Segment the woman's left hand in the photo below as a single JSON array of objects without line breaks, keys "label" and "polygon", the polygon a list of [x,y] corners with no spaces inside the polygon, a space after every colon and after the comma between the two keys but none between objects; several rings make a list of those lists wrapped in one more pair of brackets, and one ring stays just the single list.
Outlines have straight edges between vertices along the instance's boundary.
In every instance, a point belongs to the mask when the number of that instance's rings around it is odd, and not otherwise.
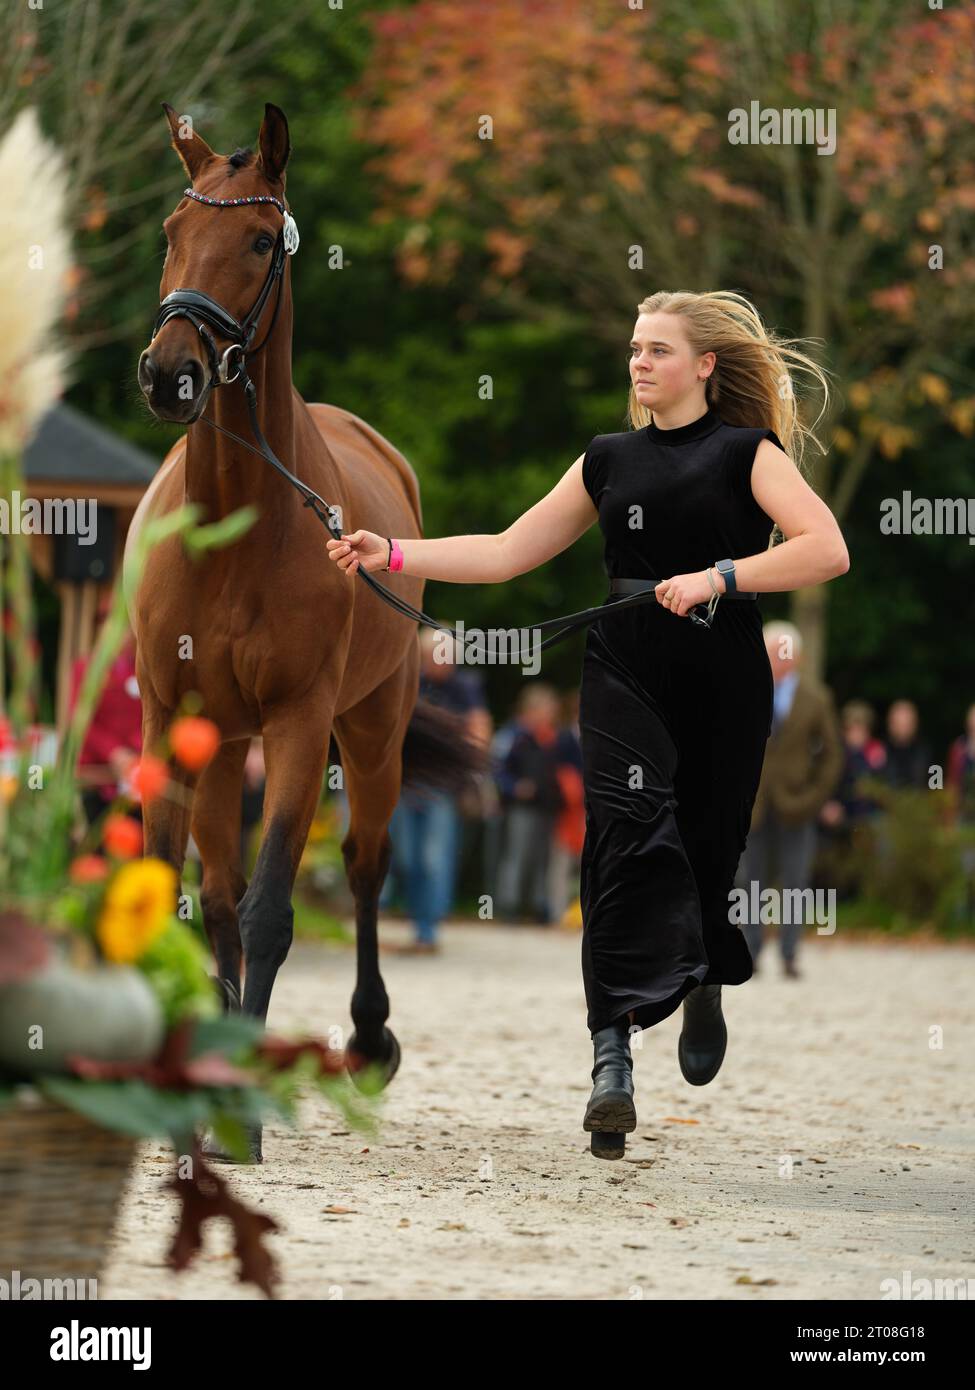
[{"label": "woman's left hand", "polygon": [[[655,587],[655,593],[659,603],[681,618],[687,616],[689,610],[699,604],[706,603],[711,599],[713,592],[705,571],[695,573],[679,575],[661,581]],[[712,575],[719,593],[724,593],[725,579],[712,569]]]}]

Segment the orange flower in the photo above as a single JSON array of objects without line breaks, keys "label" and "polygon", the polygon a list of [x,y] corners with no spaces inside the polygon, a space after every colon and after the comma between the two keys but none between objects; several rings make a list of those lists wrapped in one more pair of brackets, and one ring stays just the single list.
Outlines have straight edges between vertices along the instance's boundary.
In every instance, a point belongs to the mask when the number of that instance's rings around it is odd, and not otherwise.
[{"label": "orange flower", "polygon": [[169,780],[167,767],[163,760],[151,754],[142,755],[138,762],[133,765],[130,775],[131,785],[140,803],[144,804],[161,796],[165,790]]},{"label": "orange flower", "polygon": [[140,825],[129,817],[119,814],[111,814],[106,820],[103,832],[103,843],[108,852],[116,858],[130,859],[141,853],[143,842],[142,829]]},{"label": "orange flower", "polygon": [[86,854],[75,859],[70,866],[69,875],[71,881],[78,883],[88,883],[102,881],[107,875],[109,866],[106,860],[101,856],[93,854]]},{"label": "orange flower", "polygon": [[170,745],[174,756],[188,770],[197,772],[203,769],[215,754],[220,743],[219,729],[211,720],[197,716],[185,716],[174,723],[169,733]]}]

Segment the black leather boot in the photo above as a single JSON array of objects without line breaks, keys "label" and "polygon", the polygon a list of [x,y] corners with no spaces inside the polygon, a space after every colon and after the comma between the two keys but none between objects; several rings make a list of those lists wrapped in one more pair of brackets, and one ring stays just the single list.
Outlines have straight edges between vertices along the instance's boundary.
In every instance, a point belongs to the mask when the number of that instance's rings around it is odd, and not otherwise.
[{"label": "black leather boot", "polygon": [[625,1150],[625,1134],[635,1129],[637,1120],[633,1099],[632,1060],[630,1049],[628,1020],[625,1016],[593,1034],[594,1064],[591,1074],[594,1084],[583,1121],[583,1129],[591,1134],[591,1152],[596,1156],[608,1158],[622,1157]]},{"label": "black leather boot", "polygon": [[691,1084],[704,1085],[711,1081],[720,1069],[727,1045],[727,1030],[721,1007],[721,985],[698,985],[683,1000],[683,1026],[678,1042],[678,1060],[683,1077]]}]

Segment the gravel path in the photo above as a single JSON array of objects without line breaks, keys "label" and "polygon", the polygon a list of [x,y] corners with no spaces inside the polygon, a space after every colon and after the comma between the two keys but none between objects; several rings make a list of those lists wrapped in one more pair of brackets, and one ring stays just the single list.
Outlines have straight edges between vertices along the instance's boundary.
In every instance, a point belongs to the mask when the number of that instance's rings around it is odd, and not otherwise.
[{"label": "gravel path", "polygon": [[[580,1124],[591,1084],[592,1047],[585,1024],[577,934],[556,928],[448,926],[440,957],[382,956],[403,1063],[383,1102],[379,1140],[369,1145],[318,1098],[305,1102],[302,1133],[277,1125],[265,1131],[263,1167],[226,1169],[237,1191],[275,1216],[283,1229],[270,1240],[281,1264],[283,1298],[468,1299],[879,1299],[885,1278],[975,1278],[975,1245],[971,1217],[974,950],[964,946],[871,944],[809,937],[800,954],[801,980],[784,980],[773,944],[763,955],[761,975],[724,993],[730,1041],[723,1069],[708,1087],[685,1084],[675,1061],[681,1012],[642,1034],[634,1052],[638,1125],[622,1162],[592,1159]],[[163,1262],[175,1219],[175,1199],[158,1191],[170,1168],[164,1148],[147,1144],[127,1197],[100,1293],[102,1298],[262,1298],[236,1281],[229,1240],[215,1229],[195,1267],[174,1277]],[[279,976],[269,1022],[278,1030],[346,1028],[354,965],[352,950],[298,943]],[[402,924],[384,924],[385,939],[404,940]]]}]

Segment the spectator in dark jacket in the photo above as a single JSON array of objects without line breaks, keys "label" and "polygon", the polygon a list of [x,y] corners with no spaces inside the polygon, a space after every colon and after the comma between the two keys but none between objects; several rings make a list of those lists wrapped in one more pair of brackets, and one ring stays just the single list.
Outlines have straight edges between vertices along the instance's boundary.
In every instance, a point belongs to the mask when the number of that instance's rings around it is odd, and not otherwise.
[{"label": "spectator in dark jacket", "polygon": [[[380,898],[380,907],[387,907],[398,884],[414,927],[413,940],[402,946],[384,942],[384,949],[417,954],[437,953],[440,948],[438,925],[452,911],[461,846],[462,818],[455,794],[420,786],[403,789],[389,826],[392,848],[392,870]],[[459,667],[456,663],[437,660],[441,649],[440,634],[424,626],[419,636],[421,655],[419,697],[464,718],[468,737],[475,741],[485,703],[480,672]]]},{"label": "spectator in dark jacket", "polygon": [[527,886],[532,918],[545,925],[552,921],[552,908],[549,898],[549,864],[555,824],[563,803],[558,771],[561,756],[559,746],[559,699],[553,687],[537,680],[524,687],[517,707],[516,730],[496,775],[505,816],[496,897],[497,917],[510,921],[518,919],[523,886]]},{"label": "spectator in dark jacket", "polygon": [[891,704],[887,716],[887,729],[886,760],[881,770],[882,779],[892,787],[899,789],[912,788],[922,790],[929,786],[930,750],[919,734],[919,720],[917,706],[908,699],[898,699]]},{"label": "spectator in dark jacket", "polygon": [[851,700],[842,709],[843,740],[845,747],[844,767],[836,797],[841,809],[837,822],[855,828],[880,812],[880,806],[862,785],[863,779],[882,778],[886,760],[884,745],[873,735],[874,709],[865,701]]}]

